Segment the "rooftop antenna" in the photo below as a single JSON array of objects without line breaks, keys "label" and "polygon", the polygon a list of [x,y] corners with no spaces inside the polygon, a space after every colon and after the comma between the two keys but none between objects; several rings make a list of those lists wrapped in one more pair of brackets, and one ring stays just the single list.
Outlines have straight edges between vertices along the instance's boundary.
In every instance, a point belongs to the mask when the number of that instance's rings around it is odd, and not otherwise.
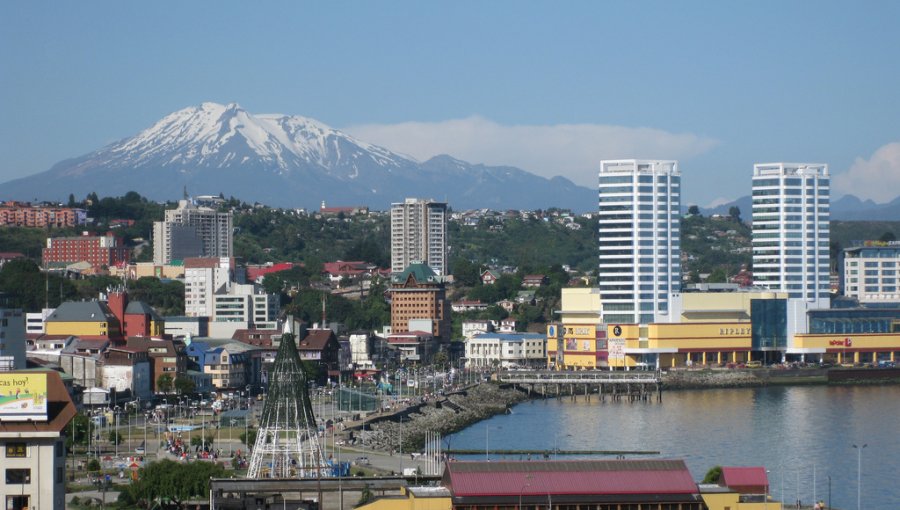
[{"label": "rooftop antenna", "polygon": [[322,298],[322,329],[327,329],[326,316],[326,297],[323,293]]}]

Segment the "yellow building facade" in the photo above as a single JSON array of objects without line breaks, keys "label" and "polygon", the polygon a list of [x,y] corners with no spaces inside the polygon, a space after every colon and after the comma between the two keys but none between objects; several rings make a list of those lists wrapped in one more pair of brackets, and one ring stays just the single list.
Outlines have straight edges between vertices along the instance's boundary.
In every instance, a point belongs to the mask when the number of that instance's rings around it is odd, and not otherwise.
[{"label": "yellow building facade", "polygon": [[895,362],[900,361],[900,334],[896,333],[880,334],[863,334],[842,335],[830,334],[798,334],[794,336],[794,344],[797,349],[801,349],[813,355],[820,355],[826,361],[841,364],[873,364],[883,361]]},{"label": "yellow building facade", "polygon": [[369,503],[356,507],[359,510],[452,510],[452,502],[448,489],[441,487],[401,487],[401,496],[390,496],[378,498]]},{"label": "yellow building facade", "polygon": [[564,370],[594,369],[607,366],[606,361],[607,354],[606,330],[601,322],[600,311],[600,294],[597,288],[563,288],[561,296],[560,322],[547,325],[547,343],[548,367]]}]

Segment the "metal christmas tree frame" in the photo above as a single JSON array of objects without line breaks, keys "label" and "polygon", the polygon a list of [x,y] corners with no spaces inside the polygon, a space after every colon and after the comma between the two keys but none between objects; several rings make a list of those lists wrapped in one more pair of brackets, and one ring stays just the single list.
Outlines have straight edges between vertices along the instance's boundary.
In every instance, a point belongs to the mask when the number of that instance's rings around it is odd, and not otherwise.
[{"label": "metal christmas tree frame", "polygon": [[270,374],[268,390],[246,478],[315,478],[326,476],[327,466],[319,444],[316,421],[308,389],[308,379],[302,367],[293,334],[286,328]]}]

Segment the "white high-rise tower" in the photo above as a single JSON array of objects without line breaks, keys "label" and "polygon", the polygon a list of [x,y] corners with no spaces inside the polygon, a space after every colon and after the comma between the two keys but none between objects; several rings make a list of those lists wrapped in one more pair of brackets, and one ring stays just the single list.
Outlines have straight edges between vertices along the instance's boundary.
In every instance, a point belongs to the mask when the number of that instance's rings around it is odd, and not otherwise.
[{"label": "white high-rise tower", "polygon": [[830,183],[827,165],[800,163],[766,163],[754,165],[752,184],[753,209],[752,214],[752,240],[754,284],[765,288],[787,292],[790,297],[813,301],[829,298],[830,284],[829,248],[830,236],[829,224],[830,214]]},{"label": "white high-rise tower", "polygon": [[417,262],[426,263],[437,275],[447,275],[448,268],[447,259],[447,204],[430,200],[407,198],[404,202],[391,204],[391,269],[393,273],[401,273],[411,264]]},{"label": "white high-rise tower", "polygon": [[681,291],[680,241],[680,174],[676,161],[635,160],[602,160],[599,175],[599,259],[598,285],[600,292],[603,323],[639,323],[668,322],[671,295]]}]

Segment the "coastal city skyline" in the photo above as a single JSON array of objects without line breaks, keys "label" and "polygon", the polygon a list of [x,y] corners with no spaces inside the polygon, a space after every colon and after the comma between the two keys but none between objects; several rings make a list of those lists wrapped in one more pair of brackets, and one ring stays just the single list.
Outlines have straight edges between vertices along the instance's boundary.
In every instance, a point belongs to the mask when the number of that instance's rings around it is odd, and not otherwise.
[{"label": "coastal city skyline", "polygon": [[0,173],[0,446],[5,452],[0,497],[8,510],[161,507],[398,510],[836,510],[890,508],[900,503],[900,442],[892,409],[900,397],[900,106],[897,95],[900,4],[880,0],[849,6],[836,1],[750,4],[545,2],[361,3],[125,3],[103,0],[86,4],[0,4]]},{"label": "coastal city skyline", "polygon": [[[848,193],[878,202],[891,200],[899,172],[894,90],[895,68],[876,64],[889,56],[898,36],[888,25],[898,6],[877,2],[850,11],[838,3],[725,6],[653,4],[654,8],[582,4],[565,9],[499,3],[488,6],[434,7],[407,5],[403,17],[373,5],[356,6],[352,9],[310,5],[276,5],[282,15],[272,19],[248,6],[193,4],[171,12],[162,6],[139,9],[109,4],[57,8],[51,14],[24,3],[3,5],[3,43],[16,50],[0,57],[8,76],[0,107],[18,120],[0,127],[0,182],[44,171],[62,159],[79,156],[137,132],[171,111],[206,101],[238,102],[252,111],[304,115],[343,129],[356,137],[422,160],[442,152],[473,163],[514,165],[542,176],[564,175],[583,187],[594,188],[601,159],[638,158],[679,159],[687,193],[682,202],[707,206],[743,197],[753,164],[770,161],[811,161],[829,164],[833,177],[833,199]],[[237,37],[220,27],[235,15],[244,21],[241,33],[265,38]],[[193,26],[201,18],[211,21],[202,27]],[[82,25],[93,29],[83,38]]]}]

